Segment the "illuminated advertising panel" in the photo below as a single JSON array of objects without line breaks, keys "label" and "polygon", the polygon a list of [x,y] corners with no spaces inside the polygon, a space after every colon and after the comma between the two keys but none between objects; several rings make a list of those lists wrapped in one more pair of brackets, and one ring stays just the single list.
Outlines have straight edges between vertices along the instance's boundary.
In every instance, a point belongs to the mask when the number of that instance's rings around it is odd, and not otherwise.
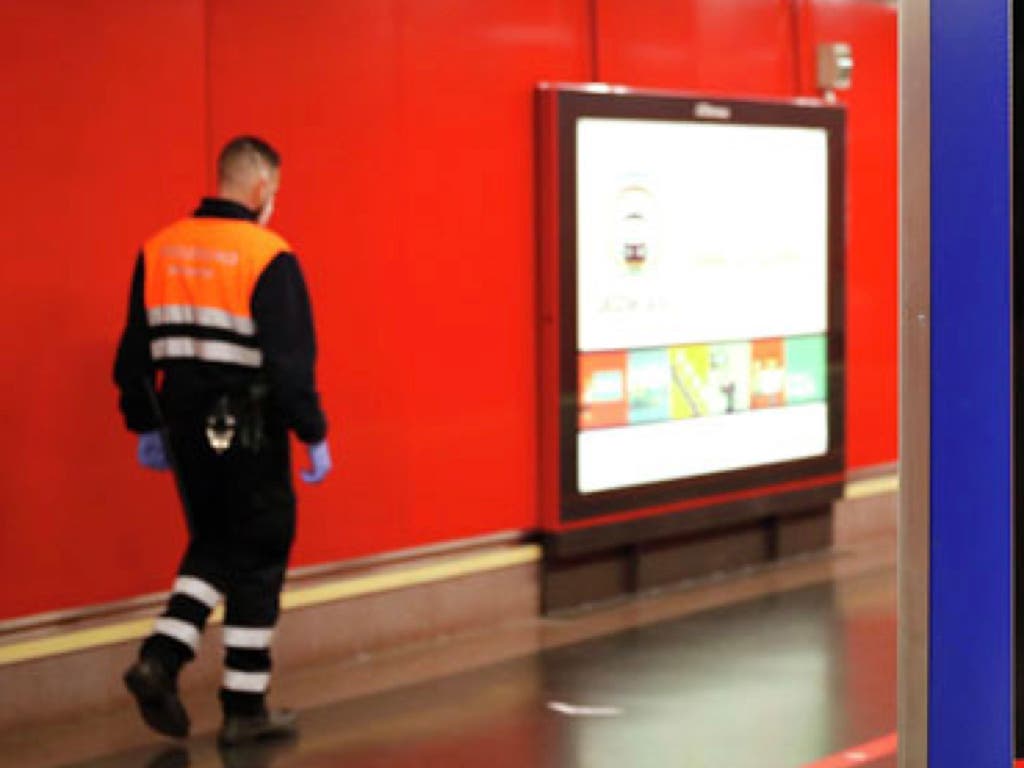
[{"label": "illuminated advertising panel", "polygon": [[562,239],[561,306],[562,404],[561,445],[563,506],[572,516],[786,480],[842,468],[842,111],[834,108],[752,102],[713,102],[656,96],[572,93],[559,112],[561,228],[571,228]]}]

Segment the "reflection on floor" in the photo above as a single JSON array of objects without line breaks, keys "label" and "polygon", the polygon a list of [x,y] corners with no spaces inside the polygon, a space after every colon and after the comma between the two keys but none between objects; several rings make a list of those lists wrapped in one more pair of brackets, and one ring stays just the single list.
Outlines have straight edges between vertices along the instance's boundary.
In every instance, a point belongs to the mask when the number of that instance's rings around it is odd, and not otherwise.
[{"label": "reflection on floor", "polygon": [[[295,742],[220,752],[209,733],[177,748],[148,738],[149,745],[86,760],[65,754],[63,764],[86,768],[281,768],[471,766],[490,768],[639,768],[671,766],[690,768],[797,768],[895,731],[895,576],[888,542],[879,551],[816,559],[567,617],[497,630],[494,637],[460,638],[365,664],[421,670],[416,682],[350,698],[336,691],[336,678],[322,670],[285,681],[275,695],[279,700],[325,702],[302,711],[302,736]],[[432,678],[421,669],[461,656],[468,662],[464,671]],[[870,763],[875,768],[893,768],[894,756]]]}]

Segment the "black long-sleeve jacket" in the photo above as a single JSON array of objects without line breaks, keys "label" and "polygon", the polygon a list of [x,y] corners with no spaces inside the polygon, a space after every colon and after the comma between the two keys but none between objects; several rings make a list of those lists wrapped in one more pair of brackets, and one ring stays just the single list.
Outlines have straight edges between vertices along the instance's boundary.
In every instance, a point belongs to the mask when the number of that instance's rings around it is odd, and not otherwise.
[{"label": "black long-sleeve jacket", "polygon": [[267,381],[273,401],[287,424],[305,444],[323,440],[327,427],[315,383],[316,342],[309,297],[298,261],[282,239],[254,224],[255,214],[240,204],[206,197],[192,216],[155,235],[141,250],[134,269],[127,322],[117,352],[113,376],[120,390],[120,408],[128,428],[138,433],[159,427],[159,420],[146,387],[156,387],[160,370],[159,403],[167,420],[187,418],[205,411],[221,394],[245,392],[259,376]]}]

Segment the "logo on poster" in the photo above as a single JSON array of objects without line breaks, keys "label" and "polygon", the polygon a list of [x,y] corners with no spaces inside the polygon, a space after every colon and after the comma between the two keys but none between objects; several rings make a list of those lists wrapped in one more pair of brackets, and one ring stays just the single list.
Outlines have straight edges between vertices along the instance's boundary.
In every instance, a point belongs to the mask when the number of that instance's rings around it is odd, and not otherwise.
[{"label": "logo on poster", "polygon": [[616,201],[616,230],[613,241],[615,245],[615,258],[623,272],[628,275],[641,275],[648,271],[657,256],[654,244],[656,236],[655,209],[655,200],[653,194],[645,186],[633,183],[625,187],[620,191]]}]

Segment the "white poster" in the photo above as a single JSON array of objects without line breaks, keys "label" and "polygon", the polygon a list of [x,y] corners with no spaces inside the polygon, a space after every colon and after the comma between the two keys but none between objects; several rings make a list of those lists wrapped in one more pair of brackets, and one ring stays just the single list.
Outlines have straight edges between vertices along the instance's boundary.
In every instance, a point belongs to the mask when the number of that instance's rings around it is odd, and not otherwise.
[{"label": "white poster", "polygon": [[711,342],[823,332],[827,325],[827,132],[822,129],[585,118],[578,121],[578,321],[580,350],[623,349],[695,342]]},{"label": "white poster", "polygon": [[828,296],[828,137],[826,129],[582,117],[577,124],[577,307],[580,384],[580,432],[578,436],[578,488],[587,493],[822,455],[828,451],[827,364]]}]

